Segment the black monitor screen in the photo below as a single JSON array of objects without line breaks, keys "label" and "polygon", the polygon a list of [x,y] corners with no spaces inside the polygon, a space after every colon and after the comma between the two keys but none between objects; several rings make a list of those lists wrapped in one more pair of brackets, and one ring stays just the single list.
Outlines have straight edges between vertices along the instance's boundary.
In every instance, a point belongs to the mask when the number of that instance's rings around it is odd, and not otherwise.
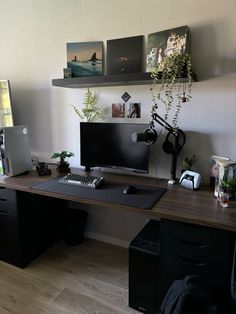
[{"label": "black monitor screen", "polygon": [[94,167],[98,166],[103,167],[112,167],[127,168],[129,169],[147,173],[149,164],[149,146],[141,142],[132,142],[131,137],[134,132],[143,132],[144,129],[148,128],[148,125],[144,124],[128,123],[96,123],[80,122],[80,149],[81,165],[87,167]]}]

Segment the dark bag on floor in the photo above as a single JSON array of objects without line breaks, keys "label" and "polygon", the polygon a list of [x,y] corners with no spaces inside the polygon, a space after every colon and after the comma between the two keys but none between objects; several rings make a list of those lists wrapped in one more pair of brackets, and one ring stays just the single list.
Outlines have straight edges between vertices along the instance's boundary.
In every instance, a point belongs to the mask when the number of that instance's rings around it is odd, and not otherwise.
[{"label": "dark bag on floor", "polygon": [[160,308],[160,314],[219,314],[218,312],[216,300],[210,287],[207,283],[203,281],[197,276],[192,276],[188,275],[182,280],[178,280],[174,281],[164,298]]}]

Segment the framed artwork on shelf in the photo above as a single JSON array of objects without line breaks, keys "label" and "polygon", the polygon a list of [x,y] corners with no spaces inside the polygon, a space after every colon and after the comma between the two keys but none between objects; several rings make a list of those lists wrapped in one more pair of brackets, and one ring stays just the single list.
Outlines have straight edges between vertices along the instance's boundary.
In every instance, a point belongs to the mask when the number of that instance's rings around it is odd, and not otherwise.
[{"label": "framed artwork on shelf", "polygon": [[71,69],[71,77],[75,77],[98,76],[103,75],[103,42],[99,41],[94,42],[75,42],[66,44],[67,50],[67,68]]},{"label": "framed artwork on shelf", "polygon": [[179,27],[149,34],[147,39],[146,62],[146,72],[152,72],[161,61],[165,58],[173,54],[189,53],[189,27],[187,25]]},{"label": "framed artwork on shelf", "polygon": [[72,72],[71,68],[64,68],[63,71],[64,78],[71,78],[72,76]]},{"label": "framed artwork on shelf", "polygon": [[137,36],[118,39],[108,40],[107,43],[107,74],[111,75],[111,74],[134,73],[138,73],[142,72],[143,68],[142,63],[143,65],[143,35]]}]

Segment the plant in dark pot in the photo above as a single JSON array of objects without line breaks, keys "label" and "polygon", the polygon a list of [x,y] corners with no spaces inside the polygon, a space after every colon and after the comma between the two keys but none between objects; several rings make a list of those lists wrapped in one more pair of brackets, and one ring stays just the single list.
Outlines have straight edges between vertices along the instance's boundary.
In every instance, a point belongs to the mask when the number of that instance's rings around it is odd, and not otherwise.
[{"label": "plant in dark pot", "polygon": [[236,187],[236,179],[232,178],[227,178],[229,179],[221,180],[219,185],[220,189],[223,193],[227,193],[229,195],[229,199],[230,199],[234,198]]},{"label": "plant in dark pot", "polygon": [[53,159],[60,158],[60,160],[57,164],[57,169],[59,173],[69,173],[70,171],[69,164],[66,160],[65,162],[65,158],[73,157],[74,155],[74,153],[66,151],[63,151],[59,153],[58,152],[54,153],[53,154],[51,157]]}]

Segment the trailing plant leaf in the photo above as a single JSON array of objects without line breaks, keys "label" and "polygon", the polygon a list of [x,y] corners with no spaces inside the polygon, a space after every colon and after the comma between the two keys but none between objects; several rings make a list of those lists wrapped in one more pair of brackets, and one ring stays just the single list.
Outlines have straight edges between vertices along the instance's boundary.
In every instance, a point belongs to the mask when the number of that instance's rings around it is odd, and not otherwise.
[{"label": "trailing plant leaf", "polygon": [[156,67],[155,70],[150,74],[153,79],[153,83],[150,89],[152,97],[152,107],[151,114],[155,113],[160,105],[158,104],[163,104],[165,109],[164,119],[167,120],[172,109],[173,109],[173,117],[172,121],[173,127],[177,127],[179,115],[182,108],[182,103],[188,102],[191,98],[192,74],[192,67],[191,56],[188,54],[173,54],[163,59]]},{"label": "trailing plant leaf", "polygon": [[84,107],[80,110],[74,105],[72,105],[76,113],[82,120],[85,119],[86,119],[87,122],[92,122],[100,118],[101,118],[103,109],[97,105],[97,101],[95,93],[94,93],[88,88],[85,94],[83,102]]}]

